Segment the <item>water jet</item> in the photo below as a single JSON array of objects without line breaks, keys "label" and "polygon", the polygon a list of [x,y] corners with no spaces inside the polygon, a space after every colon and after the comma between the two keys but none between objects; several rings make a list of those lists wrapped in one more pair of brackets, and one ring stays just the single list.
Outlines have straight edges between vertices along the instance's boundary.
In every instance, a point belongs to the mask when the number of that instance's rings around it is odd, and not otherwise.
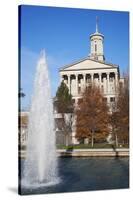
[{"label": "water jet", "polygon": [[50,87],[50,83],[47,66],[45,53],[43,50],[38,61],[36,72],[34,84],[34,89],[31,106],[29,117],[28,132],[27,147],[26,154],[26,158],[24,163],[24,167],[22,181],[22,186],[30,188],[30,187],[34,188],[49,185],[57,184],[59,180],[58,176],[57,163],[55,135],[54,125],[53,106]]}]

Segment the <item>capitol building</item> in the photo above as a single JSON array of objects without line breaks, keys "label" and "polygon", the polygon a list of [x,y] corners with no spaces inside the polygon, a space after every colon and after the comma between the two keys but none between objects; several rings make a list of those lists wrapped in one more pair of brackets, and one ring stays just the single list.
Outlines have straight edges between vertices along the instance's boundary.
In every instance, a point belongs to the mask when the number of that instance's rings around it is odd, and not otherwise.
[{"label": "capitol building", "polygon": [[110,107],[115,102],[117,97],[118,89],[119,84],[123,84],[124,83],[124,79],[120,77],[120,72],[119,67],[118,65],[107,62],[104,55],[104,35],[99,32],[98,29],[98,25],[96,22],[96,32],[90,35],[90,52],[89,56],[75,62],[67,65],[61,68],[59,72],[60,74],[60,80],[63,81],[68,86],[69,90],[73,97],[73,101],[74,101],[76,105],[78,101],[82,97],[82,93],[86,87],[93,83],[98,86],[99,86],[101,90],[103,93],[105,99]]},{"label": "capitol building", "polygon": [[[106,61],[104,54],[104,35],[98,31],[98,24],[96,21],[96,29],[95,33],[91,34],[90,37],[90,54],[86,57],[73,63],[67,65],[63,67],[59,70],[60,78],[60,82],[63,82],[62,81],[66,84],[69,89],[69,91],[72,96],[75,107],[82,98],[82,94],[85,88],[92,84],[94,84],[100,88],[103,94],[105,102],[108,104],[110,111],[111,112],[116,101],[117,101],[118,89],[119,85],[121,88],[124,83],[124,78],[120,78],[120,72],[119,65],[113,64]],[[75,136],[76,134],[75,121],[77,120],[73,120],[72,132],[70,133],[69,142],[67,143],[77,144],[79,143]],[[57,132],[57,136],[59,136],[60,135],[58,131]],[[57,120],[58,116],[54,118]]]}]

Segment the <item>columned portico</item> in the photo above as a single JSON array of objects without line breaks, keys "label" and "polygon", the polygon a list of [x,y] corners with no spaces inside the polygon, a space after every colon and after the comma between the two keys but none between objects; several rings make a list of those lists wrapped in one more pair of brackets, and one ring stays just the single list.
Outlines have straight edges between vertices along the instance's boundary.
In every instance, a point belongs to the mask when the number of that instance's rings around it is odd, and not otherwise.
[{"label": "columned portico", "polygon": [[87,87],[91,84],[95,84],[95,85],[99,86],[104,95],[115,95],[117,91],[118,83],[118,73],[116,70],[112,70],[105,72],[102,69],[101,72],[98,72],[98,70],[93,70],[93,74],[91,71],[90,74],[87,70],[87,72],[81,70],[81,71],[77,73],[77,72],[73,70],[74,71],[68,72],[66,70],[65,74],[64,71],[62,76],[61,74],[61,81],[65,81],[63,82],[68,86],[69,90],[73,97],[73,98],[76,97],[82,93],[86,87]]}]

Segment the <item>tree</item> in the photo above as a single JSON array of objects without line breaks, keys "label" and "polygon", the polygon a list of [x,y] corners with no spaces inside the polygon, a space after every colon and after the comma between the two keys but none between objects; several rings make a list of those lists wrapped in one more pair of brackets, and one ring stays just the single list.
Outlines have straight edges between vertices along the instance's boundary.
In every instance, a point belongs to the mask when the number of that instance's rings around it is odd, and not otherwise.
[{"label": "tree", "polygon": [[123,86],[119,85],[119,91],[118,98],[116,103],[115,108],[112,113],[111,116],[111,118],[112,132],[115,139],[115,141],[117,147],[119,142],[128,143],[129,139],[129,80],[127,75],[124,80],[124,84]]},{"label": "tree", "polygon": [[113,109],[111,114],[110,112],[110,117],[111,131],[111,138],[114,142],[115,140],[115,146],[118,147],[118,132],[119,134],[118,127],[118,122],[119,116],[117,111],[116,113],[117,107],[116,109],[116,104],[114,104]]},{"label": "tree", "polygon": [[72,116],[73,111],[74,107],[73,109],[72,95],[70,93],[69,95],[69,90],[67,86],[64,82],[61,82],[61,84],[58,88],[57,92],[56,93],[56,99],[54,103],[56,109],[58,113],[60,113],[62,117],[62,130],[65,135],[66,141],[66,147],[68,144],[68,138],[72,130],[73,114]]},{"label": "tree", "polygon": [[73,95],[69,94],[69,90],[67,86],[64,82],[61,82],[61,84],[58,88],[57,92],[56,93],[56,103],[55,101],[56,105],[56,108],[59,114],[60,113],[69,113],[73,112],[73,109],[72,96]]},{"label": "tree", "polygon": [[20,88],[20,90],[18,94],[19,98],[27,96],[25,94],[25,93],[22,92],[22,88]]},{"label": "tree", "polygon": [[103,96],[99,88],[94,85],[85,89],[85,90],[83,94],[82,100],[79,101],[77,110],[76,111],[76,137],[80,140],[87,138],[91,139],[92,148],[94,145],[94,140],[100,141],[101,140],[105,140],[107,135],[108,135],[109,128],[108,124],[109,120],[108,108],[107,103],[103,100]]}]

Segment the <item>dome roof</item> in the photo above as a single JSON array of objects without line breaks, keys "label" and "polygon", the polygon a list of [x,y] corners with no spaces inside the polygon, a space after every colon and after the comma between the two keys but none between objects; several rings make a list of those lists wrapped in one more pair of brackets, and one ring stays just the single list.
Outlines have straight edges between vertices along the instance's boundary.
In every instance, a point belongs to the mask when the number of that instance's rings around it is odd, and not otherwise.
[{"label": "dome roof", "polygon": [[96,32],[92,34],[91,33],[90,38],[92,38],[94,36],[99,36],[103,38],[104,38],[104,35],[98,32]]}]

